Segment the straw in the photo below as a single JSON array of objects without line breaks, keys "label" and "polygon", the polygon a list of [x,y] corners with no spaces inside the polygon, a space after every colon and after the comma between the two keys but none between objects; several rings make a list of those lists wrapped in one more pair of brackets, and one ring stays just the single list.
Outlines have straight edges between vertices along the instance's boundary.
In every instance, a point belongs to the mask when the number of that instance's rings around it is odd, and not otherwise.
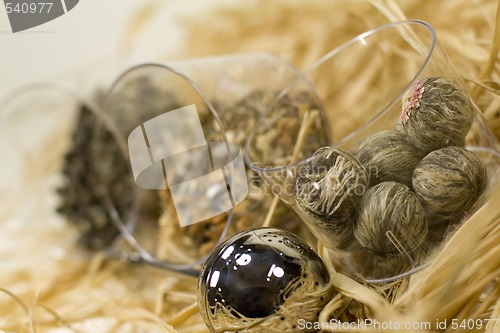
[{"label": "straw", "polygon": [[[0,214],[1,269],[0,284],[0,330],[7,332],[174,332],[205,333],[209,332],[196,310],[196,279],[145,265],[134,265],[82,250],[75,245],[77,231],[44,206],[43,198],[54,200],[50,193],[50,183],[56,178],[73,124],[61,124],[67,126],[43,147],[44,151],[36,159],[41,167],[30,170],[24,176],[19,193],[6,192],[0,186],[0,201],[10,204]],[[251,51],[266,51],[279,55],[302,69],[351,37],[385,23],[406,18],[416,18],[428,21],[435,27],[440,42],[467,83],[475,103],[480,107],[494,134],[500,137],[500,69],[498,58],[500,43],[500,2],[495,0],[387,1],[270,1],[260,0],[249,2],[216,2],[213,9],[202,14],[186,12],[178,21],[187,34],[182,49],[173,50],[169,57],[193,57]],[[486,204],[465,223],[438,252],[429,267],[411,277],[383,285],[371,286],[344,276],[331,269],[332,283],[340,294],[331,299],[320,315],[320,321],[329,321],[332,317],[344,320],[372,318],[380,321],[421,322],[480,320],[484,324],[490,319],[490,327],[476,330],[483,332],[500,332],[500,322],[494,329],[493,320],[500,318],[500,208],[500,184],[494,184],[485,197]],[[362,122],[363,115],[350,116],[346,114],[336,124],[335,133],[349,132]],[[346,101],[358,98],[377,98],[369,90],[369,80],[376,72],[364,73],[366,85],[346,96]],[[131,25],[132,32],[145,27],[153,13],[149,4]],[[367,59],[359,56],[345,70],[355,73]],[[377,332],[374,328],[337,330],[345,332]],[[465,332],[469,330],[448,326],[444,332]],[[131,37],[123,50],[132,50],[135,42]],[[279,217],[276,213],[272,222],[277,224]],[[329,256],[320,250],[320,254],[327,260]],[[140,34],[131,35],[140,39]]]}]

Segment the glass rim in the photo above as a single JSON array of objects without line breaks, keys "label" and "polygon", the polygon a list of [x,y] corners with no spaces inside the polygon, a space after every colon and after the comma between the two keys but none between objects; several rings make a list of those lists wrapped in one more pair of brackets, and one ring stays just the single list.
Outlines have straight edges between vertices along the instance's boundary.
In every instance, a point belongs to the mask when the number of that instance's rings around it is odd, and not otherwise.
[{"label": "glass rim", "polygon": [[[253,142],[257,129],[274,105],[293,87],[302,80],[310,84],[307,75],[328,60],[345,49],[381,31],[400,26],[410,26],[414,25],[426,28],[431,38],[426,55],[422,64],[397,96],[387,104],[388,105],[379,111],[364,124],[331,146],[333,148],[337,147],[345,143],[361,131],[369,126],[385,113],[396,101],[401,99],[408,89],[415,83],[417,79],[426,67],[435,49],[437,42],[436,32],[432,25],[422,20],[412,19],[389,23],[366,31],[360,34],[346,42],[336,47],[317,60],[311,65],[298,74],[297,78],[292,81],[286,88],[282,90],[256,123],[253,128],[246,142],[244,156],[245,163],[253,170],[260,173],[264,172],[286,172],[293,168],[302,167],[315,160],[327,154],[327,152],[306,158],[294,163],[282,166],[267,166],[261,167],[256,165],[257,162],[250,159],[249,153],[250,143]],[[329,128],[325,131],[331,144],[331,138],[329,135],[330,130]],[[324,118],[324,113],[321,109],[321,113]],[[316,98],[316,92],[313,91],[314,94]]]}]

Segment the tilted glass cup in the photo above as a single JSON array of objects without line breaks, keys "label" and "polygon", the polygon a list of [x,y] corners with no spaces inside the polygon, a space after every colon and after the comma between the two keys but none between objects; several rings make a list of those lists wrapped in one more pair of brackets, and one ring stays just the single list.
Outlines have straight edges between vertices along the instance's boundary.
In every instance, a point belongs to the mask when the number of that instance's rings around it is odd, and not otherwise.
[{"label": "tilted glass cup", "polygon": [[[361,276],[373,282],[386,282],[412,273],[425,266],[434,251],[449,235],[451,221],[429,225],[429,235],[423,243],[416,244],[410,235],[400,232],[398,238],[390,229],[385,233],[396,255],[382,257],[360,247],[352,233],[356,220],[357,208],[353,209],[348,223],[352,224],[349,228],[339,225],[317,224],[317,218],[297,202],[297,179],[307,172],[311,172],[311,166],[330,155],[330,149],[314,154],[317,149],[326,146],[347,151],[356,156],[361,143],[373,134],[389,130],[402,132],[402,105],[415,85],[430,77],[443,77],[453,81],[470,99],[463,84],[444,51],[437,42],[434,29],[426,22],[413,20],[392,23],[370,30],[337,47],[310,66],[270,104],[248,138],[245,156],[247,164],[263,178],[273,193],[294,210],[304,223],[322,244],[329,249],[334,262],[340,271],[353,276]],[[466,147],[480,157],[488,169],[489,185],[498,180],[499,160],[499,144],[490,132],[477,106],[472,103],[473,115],[472,125],[465,139]],[[297,95],[312,96],[313,103],[305,103],[301,110],[286,107],[286,100]],[[358,187],[360,198],[370,187],[361,182]],[[473,213],[482,203],[482,197],[475,206],[469,213]]]},{"label": "tilted glass cup", "polygon": [[[57,201],[64,201],[65,193],[78,202],[79,182],[92,191],[93,204],[82,203],[90,218],[104,215],[114,223],[100,238],[90,232],[85,241],[89,246],[130,261],[144,261],[161,267],[195,275],[207,252],[234,229],[248,226],[231,226],[231,221],[252,209],[255,215],[268,204],[262,195],[251,194],[247,200],[245,190],[247,185],[241,149],[251,128],[259,117],[260,106],[268,103],[299,74],[296,69],[279,58],[265,54],[244,54],[171,62],[164,64],[144,64],[124,70],[111,84],[107,78],[104,84],[93,86],[93,91],[84,93],[73,88],[79,84],[41,84],[23,88],[2,106],[2,125],[10,131],[5,132],[7,156],[13,155],[2,178],[1,188],[8,190],[8,180],[25,177],[24,172],[18,175],[21,162],[27,170],[35,168],[36,158],[21,160],[43,152],[50,163],[71,164],[71,172],[81,175],[93,173],[92,180],[65,179],[47,189],[51,198],[55,196],[56,188],[65,187]],[[76,142],[88,148],[88,141],[94,142],[86,152],[73,149]],[[212,240],[201,247],[195,242],[209,236]],[[259,219],[245,219],[249,227],[257,226]],[[63,143],[62,147],[49,144],[56,137]],[[46,211],[53,212],[58,206],[53,201]],[[88,129],[75,134],[82,126]],[[194,224],[184,228],[179,225]],[[82,199],[89,193],[82,193]]]}]

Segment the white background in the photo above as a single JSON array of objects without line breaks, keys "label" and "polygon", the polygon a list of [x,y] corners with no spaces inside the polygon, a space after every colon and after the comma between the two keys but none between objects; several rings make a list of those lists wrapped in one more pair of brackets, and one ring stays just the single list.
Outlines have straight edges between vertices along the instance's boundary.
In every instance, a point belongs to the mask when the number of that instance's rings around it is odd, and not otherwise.
[{"label": "white background", "polygon": [[[190,1],[153,1],[133,0],[129,1],[117,0],[82,0],[66,14],[54,20],[22,32],[12,33],[2,1],[0,8],[0,103],[10,91],[31,82],[66,80],[107,65],[126,55],[129,62],[155,61],[181,46],[182,35],[175,25],[174,17],[178,12],[198,10],[207,4]],[[153,14],[138,36],[131,38],[125,33],[132,23],[134,15],[147,6],[154,8]],[[124,40],[135,40],[132,50],[123,51]]]}]

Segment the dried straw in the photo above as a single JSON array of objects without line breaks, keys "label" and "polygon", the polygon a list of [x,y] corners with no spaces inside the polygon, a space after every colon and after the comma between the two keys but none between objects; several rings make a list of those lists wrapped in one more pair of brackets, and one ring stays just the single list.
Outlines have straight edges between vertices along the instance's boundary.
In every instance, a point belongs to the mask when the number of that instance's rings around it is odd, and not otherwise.
[{"label": "dried straw", "polygon": [[[67,146],[70,126],[47,141],[42,153],[25,164],[30,165],[37,160],[37,168],[25,171],[17,194],[0,190],[0,200],[9,205],[1,211],[0,330],[7,332],[175,332],[204,333],[209,332],[197,312],[194,303],[197,288],[195,279],[147,266],[132,265],[87,252],[73,246],[78,234],[53,213],[55,197],[50,194],[61,166],[61,157]],[[302,68],[350,37],[386,22],[409,18],[426,19],[436,28],[440,41],[468,85],[474,101],[480,108],[496,136],[500,138],[500,64],[497,59],[500,46],[500,4],[494,0],[393,1],[374,0],[369,2],[327,1],[314,0],[305,2],[260,0],[251,2],[222,3],[202,15],[186,15],[181,22],[186,28],[186,44],[181,55],[197,56],[249,51],[268,51],[280,55]],[[344,320],[362,319],[368,317],[387,322],[430,322],[475,319],[498,319],[500,315],[500,209],[500,185],[496,184],[486,195],[487,201],[453,236],[427,269],[409,278],[384,285],[368,286],[332,271],[332,282],[340,293],[331,300],[321,313],[320,320],[327,321],[332,317]],[[363,120],[364,114],[345,114],[336,123],[335,133],[349,133]],[[368,99],[370,73],[366,73],[366,84],[346,97],[346,103],[361,96]],[[359,58],[352,61],[352,70],[359,70],[366,59]],[[470,330],[448,326],[444,332],[465,332]],[[330,254],[319,247],[319,251],[327,263]],[[152,12],[145,10],[140,16],[143,23]],[[477,331],[494,332],[493,321],[487,330],[484,326]],[[336,332],[352,332],[354,329],[340,329]],[[355,331],[372,332],[377,331],[369,328]],[[136,22],[134,27],[140,30],[141,24]],[[281,223],[276,215],[275,225]]]}]

